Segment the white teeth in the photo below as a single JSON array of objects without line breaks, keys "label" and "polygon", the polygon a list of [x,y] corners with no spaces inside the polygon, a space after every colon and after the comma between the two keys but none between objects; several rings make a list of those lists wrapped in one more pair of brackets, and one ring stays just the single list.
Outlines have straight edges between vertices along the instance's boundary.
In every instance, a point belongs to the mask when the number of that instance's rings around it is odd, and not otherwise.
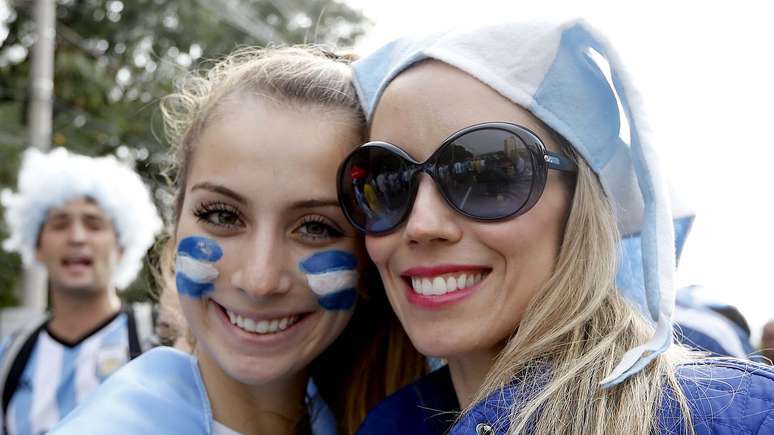
[{"label": "white teeth", "polygon": [[432,279],[428,278],[411,277],[411,284],[414,291],[419,294],[426,295],[441,295],[458,290],[473,286],[479,283],[487,275],[481,273],[471,274],[461,273],[451,276],[445,277],[438,276]]},{"label": "white teeth", "polygon": [[246,331],[261,334],[266,334],[275,333],[279,331],[284,330],[291,326],[298,321],[299,317],[295,315],[271,320],[259,320],[257,321],[248,317],[243,317],[229,310],[225,310],[232,324]]},{"label": "white teeth", "polygon": [[447,292],[451,292],[457,290],[457,282],[454,276],[447,278],[446,285],[446,290]]},{"label": "white teeth", "polygon": [[437,295],[441,295],[446,293],[446,284],[444,279],[440,277],[436,277],[433,281],[433,285],[432,294]]}]

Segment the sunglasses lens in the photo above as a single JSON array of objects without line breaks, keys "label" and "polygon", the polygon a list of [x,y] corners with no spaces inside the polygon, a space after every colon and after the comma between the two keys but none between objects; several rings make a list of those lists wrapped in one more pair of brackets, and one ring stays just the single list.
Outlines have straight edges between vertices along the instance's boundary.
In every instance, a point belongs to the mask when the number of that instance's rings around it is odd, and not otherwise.
[{"label": "sunglasses lens", "polygon": [[390,151],[377,147],[365,147],[357,150],[346,162],[340,173],[340,202],[354,224],[369,233],[380,233],[392,230],[401,222],[409,209],[412,192],[412,180],[415,170],[412,164]]},{"label": "sunglasses lens", "polygon": [[498,219],[515,214],[523,208],[529,200],[535,178],[535,157],[529,147],[519,135],[505,130],[486,128],[472,131],[461,136],[446,146],[439,156],[437,172],[440,178],[439,183],[444,190],[447,197],[455,206],[466,214],[481,219]]}]

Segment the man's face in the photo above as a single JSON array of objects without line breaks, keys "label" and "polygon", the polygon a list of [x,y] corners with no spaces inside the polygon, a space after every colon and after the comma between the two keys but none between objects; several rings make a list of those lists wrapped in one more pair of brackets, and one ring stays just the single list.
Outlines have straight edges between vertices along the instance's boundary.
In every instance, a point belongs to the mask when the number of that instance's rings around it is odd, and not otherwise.
[{"label": "man's face", "polygon": [[111,220],[95,202],[87,198],[76,198],[61,206],[50,209],[40,231],[36,255],[37,260],[47,268],[50,283],[53,290],[76,291],[84,294],[104,291],[111,287],[114,270],[121,253],[116,234]]}]

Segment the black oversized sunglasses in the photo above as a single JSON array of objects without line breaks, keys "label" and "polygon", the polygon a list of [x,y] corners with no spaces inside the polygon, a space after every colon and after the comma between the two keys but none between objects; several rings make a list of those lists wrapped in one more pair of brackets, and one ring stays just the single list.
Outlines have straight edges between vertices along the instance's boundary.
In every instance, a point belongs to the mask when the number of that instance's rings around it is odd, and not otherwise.
[{"label": "black oversized sunglasses", "polygon": [[445,200],[456,211],[469,218],[482,221],[496,221],[514,217],[527,212],[539,199],[545,187],[548,169],[572,172],[577,170],[575,164],[566,157],[549,151],[538,137],[526,128],[512,123],[490,122],[470,126],[453,134],[424,162],[418,162],[402,149],[389,143],[377,141],[367,143],[357,148],[343,161],[338,171],[338,200],[347,218],[358,229],[368,234],[375,235],[391,232],[401,225],[410,214],[419,185],[418,174],[424,172],[431,176]]}]

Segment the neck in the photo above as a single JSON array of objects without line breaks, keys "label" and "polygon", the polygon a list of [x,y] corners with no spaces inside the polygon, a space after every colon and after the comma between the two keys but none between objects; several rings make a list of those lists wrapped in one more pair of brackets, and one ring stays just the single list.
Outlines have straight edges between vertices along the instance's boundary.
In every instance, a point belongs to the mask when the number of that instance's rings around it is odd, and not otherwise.
[{"label": "neck", "polygon": [[208,353],[197,346],[194,352],[198,359],[201,372],[211,405],[214,419],[235,431],[246,435],[270,433],[275,434],[294,434],[297,426],[305,411],[304,399],[307,381],[306,374],[300,374],[293,377],[279,380],[269,384],[249,385],[242,383],[225,372],[217,362],[210,357]]},{"label": "neck", "polygon": [[482,351],[478,351],[463,355],[447,358],[447,360],[453,384],[461,410],[469,406],[480,388],[485,378],[492,366],[500,349],[499,346],[496,350]]},{"label": "neck", "polygon": [[59,337],[69,342],[75,342],[117,313],[120,308],[120,301],[115,292],[111,289],[88,295],[76,295],[71,292],[52,288],[51,292],[52,304],[52,318],[48,325],[49,329]]}]

